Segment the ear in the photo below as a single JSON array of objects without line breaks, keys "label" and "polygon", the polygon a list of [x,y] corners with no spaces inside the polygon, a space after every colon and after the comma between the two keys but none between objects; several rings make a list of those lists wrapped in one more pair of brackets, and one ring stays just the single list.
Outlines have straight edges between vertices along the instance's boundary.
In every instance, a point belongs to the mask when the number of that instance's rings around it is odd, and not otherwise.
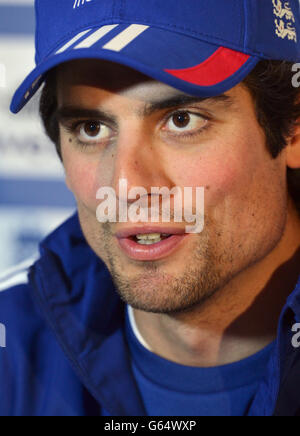
[{"label": "ear", "polygon": [[295,128],[294,134],[290,140],[286,149],[287,153],[287,166],[292,169],[300,169],[300,125]]}]

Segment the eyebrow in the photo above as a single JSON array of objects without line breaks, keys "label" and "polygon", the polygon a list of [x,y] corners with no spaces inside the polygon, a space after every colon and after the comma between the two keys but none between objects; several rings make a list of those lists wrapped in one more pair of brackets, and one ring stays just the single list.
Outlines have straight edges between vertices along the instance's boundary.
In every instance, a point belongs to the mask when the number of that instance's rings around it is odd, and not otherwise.
[{"label": "eyebrow", "polygon": [[[180,94],[161,101],[147,103],[144,108],[137,112],[138,117],[143,118],[151,116],[153,113],[167,109],[181,107],[197,103],[206,102],[209,104],[222,104],[223,107],[228,108],[234,104],[234,99],[226,94],[222,94],[217,96],[204,98]],[[55,119],[59,122],[66,122],[75,119],[100,119],[103,121],[109,122],[117,125],[117,118],[112,113],[98,109],[93,109],[70,105],[67,105],[57,109],[54,115]]]},{"label": "eyebrow", "polygon": [[162,110],[167,109],[185,106],[197,103],[206,102],[210,104],[222,103],[227,108],[233,105],[234,101],[231,97],[225,94],[218,95],[213,97],[198,97],[180,94],[165,100],[151,103],[147,104],[145,108],[140,112],[139,111],[139,116],[144,117],[152,115],[154,112]]},{"label": "eyebrow", "polygon": [[96,109],[91,109],[78,106],[79,107],[75,106],[69,105],[57,109],[54,115],[55,120],[61,123],[76,119],[94,119],[92,120],[100,119],[105,122],[105,121],[109,123],[117,124],[117,118],[112,114]]}]

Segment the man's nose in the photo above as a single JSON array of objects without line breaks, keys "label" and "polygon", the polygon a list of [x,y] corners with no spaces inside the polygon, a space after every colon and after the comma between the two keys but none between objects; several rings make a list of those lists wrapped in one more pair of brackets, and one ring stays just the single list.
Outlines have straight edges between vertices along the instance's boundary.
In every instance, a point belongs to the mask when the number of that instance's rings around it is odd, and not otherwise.
[{"label": "man's nose", "polygon": [[158,149],[157,145],[153,136],[142,130],[130,128],[120,134],[114,159],[114,168],[113,175],[112,186],[118,193],[119,180],[124,178],[127,182],[128,190],[138,187],[146,189],[147,193],[151,194],[151,187],[169,186],[169,182],[166,175],[164,161]]}]

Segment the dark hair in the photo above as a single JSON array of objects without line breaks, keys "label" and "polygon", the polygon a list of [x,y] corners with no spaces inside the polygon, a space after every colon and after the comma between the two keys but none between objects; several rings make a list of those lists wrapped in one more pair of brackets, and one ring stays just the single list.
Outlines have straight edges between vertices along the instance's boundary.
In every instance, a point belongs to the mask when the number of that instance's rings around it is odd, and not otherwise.
[{"label": "dark hair", "polygon": [[[255,68],[246,78],[243,82],[253,97],[256,109],[257,120],[265,132],[267,147],[272,157],[276,158],[286,146],[288,138],[291,137],[295,128],[299,124],[300,112],[300,93],[299,89],[292,86],[293,73],[292,69],[293,63],[282,61],[271,61],[265,60],[259,62]],[[47,76],[40,100],[40,113],[46,132],[49,137],[55,144],[58,155],[62,160],[60,145],[59,127],[55,115],[57,106],[56,87],[56,73],[53,69]],[[288,185],[290,193],[300,214],[300,169],[288,169]]]},{"label": "dark hair", "polygon": [[[291,84],[295,73],[292,71],[293,63],[284,61],[262,61],[257,64],[255,69],[249,74],[243,82],[250,92],[254,100],[256,111],[257,120],[265,132],[267,147],[272,157],[275,159],[287,145],[287,140],[292,137],[296,127],[300,124],[300,90]],[[287,173],[288,189],[300,215],[300,169],[293,169],[288,168]]]}]

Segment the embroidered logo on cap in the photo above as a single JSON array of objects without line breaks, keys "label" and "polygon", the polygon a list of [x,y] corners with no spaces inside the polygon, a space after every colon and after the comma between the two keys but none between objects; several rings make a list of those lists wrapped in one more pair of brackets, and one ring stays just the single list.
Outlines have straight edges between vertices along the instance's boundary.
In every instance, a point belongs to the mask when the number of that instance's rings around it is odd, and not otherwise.
[{"label": "embroidered logo on cap", "polygon": [[288,1],[284,2],[284,3],[280,0],[272,0],[274,8],[273,10],[274,14],[277,18],[275,19],[276,33],[278,37],[283,39],[287,38],[292,41],[297,42],[297,36],[296,29],[293,24],[295,21],[295,17]]}]

